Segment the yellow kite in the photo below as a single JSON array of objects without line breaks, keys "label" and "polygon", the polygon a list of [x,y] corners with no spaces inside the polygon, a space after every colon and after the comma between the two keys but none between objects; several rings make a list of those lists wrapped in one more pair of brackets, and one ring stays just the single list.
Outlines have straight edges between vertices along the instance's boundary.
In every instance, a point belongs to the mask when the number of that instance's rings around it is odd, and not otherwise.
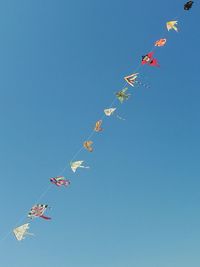
[{"label": "yellow kite", "polygon": [[93,150],[92,146],[93,142],[91,141],[85,141],[83,144],[84,148],[88,150],[90,152],[94,151]]},{"label": "yellow kite", "polygon": [[177,32],[178,32],[178,28],[174,25],[177,25],[178,21],[170,21],[166,23],[166,28],[167,26],[168,31],[173,29]]},{"label": "yellow kite", "polygon": [[104,121],[100,120],[96,122],[94,129],[94,131],[99,132],[103,130],[103,128],[101,128],[102,122]]}]

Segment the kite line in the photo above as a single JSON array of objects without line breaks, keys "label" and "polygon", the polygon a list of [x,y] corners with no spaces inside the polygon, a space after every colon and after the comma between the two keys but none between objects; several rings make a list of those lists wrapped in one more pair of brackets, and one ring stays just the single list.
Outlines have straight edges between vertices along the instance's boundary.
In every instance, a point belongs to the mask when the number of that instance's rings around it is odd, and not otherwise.
[{"label": "kite line", "polygon": [[[142,56],[142,59],[132,74],[125,77],[124,78],[126,82],[122,90],[117,92],[115,95],[115,97],[107,109],[104,110],[104,113],[100,119],[96,123],[93,130],[90,133],[84,143],[77,151],[72,157],[70,161],[71,170],[75,173],[78,168],[90,168],[84,165],[82,160],[74,161],[85,148],[90,152],[93,151],[91,138],[97,133],[103,131],[102,124],[105,117],[109,117],[114,114],[117,108],[113,107],[113,106],[118,99],[121,104],[125,102],[129,99],[130,95],[128,92],[129,86],[134,87],[137,85],[142,86],[149,88],[149,86],[138,79],[139,73],[137,73],[142,67],[142,65],[146,65],[152,67],[160,67],[158,60],[154,57],[154,53],[158,48],[166,45],[167,39],[163,38],[156,41],[152,49],[146,54]],[[70,164],[67,164],[58,176],[50,178],[50,182],[51,182],[37,200],[36,203],[41,201],[44,197],[50,190],[52,188],[53,184],[59,187],[64,186],[66,187],[70,185],[70,181],[66,179],[63,175]],[[30,223],[26,223],[20,226],[16,227],[17,225],[22,223],[27,216],[23,216],[15,225],[14,230],[10,230],[0,241],[1,242],[3,241],[13,232],[17,240],[20,241],[24,239],[26,235],[31,233],[27,232]],[[49,206],[45,204],[35,204],[30,210],[28,214],[28,219],[33,219],[39,217],[46,220],[52,219],[43,214],[49,209]],[[178,21],[174,20],[166,23],[167,31],[173,30],[178,32]],[[192,7],[195,1],[189,1],[184,4],[184,10],[189,11]],[[174,19],[179,19],[180,15],[179,16]],[[120,117],[118,114],[116,117]],[[118,103],[117,107],[120,105]]]}]

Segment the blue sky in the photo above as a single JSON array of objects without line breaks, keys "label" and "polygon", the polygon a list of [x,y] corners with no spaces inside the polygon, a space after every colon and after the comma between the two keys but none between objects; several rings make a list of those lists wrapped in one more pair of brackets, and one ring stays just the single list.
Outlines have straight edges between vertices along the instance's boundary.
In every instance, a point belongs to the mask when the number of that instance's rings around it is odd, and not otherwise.
[{"label": "blue sky", "polygon": [[[199,50],[200,44],[199,27],[199,12],[200,4],[196,4],[189,13],[183,11],[184,1],[146,1],[119,0],[83,1],[45,0],[41,1],[25,0],[2,0],[0,4],[0,32],[1,36],[0,49],[0,120],[1,124],[0,155],[1,182],[0,193],[1,220],[0,225],[0,244],[1,250],[0,265],[4,267],[56,267],[122,267],[180,267],[199,267],[200,223],[199,202],[200,198],[199,187],[200,116],[199,95]],[[102,110],[112,102],[115,92],[123,88],[123,77],[135,71],[143,55],[151,50],[155,40],[167,37],[167,45],[155,52],[161,66],[160,68],[143,67],[139,69],[141,81],[150,84],[150,88],[141,87],[130,89],[131,97],[125,104],[117,106],[119,114],[127,120],[122,121],[113,117],[103,121],[104,132],[93,135],[94,151],[91,155],[83,150],[76,159],[86,161],[91,170],[79,170],[74,175],[68,167],[64,175],[72,181],[70,189],[52,187],[40,202],[49,204],[52,208],[48,213],[52,218],[51,222],[37,219],[32,222],[30,232],[36,234],[20,243],[16,241],[12,234],[6,235],[19,222],[26,223],[26,213],[48,186],[50,177],[58,175],[69,162],[93,128],[95,121],[102,117]],[[166,21],[178,18],[179,22],[179,33],[166,31],[165,26]]]}]

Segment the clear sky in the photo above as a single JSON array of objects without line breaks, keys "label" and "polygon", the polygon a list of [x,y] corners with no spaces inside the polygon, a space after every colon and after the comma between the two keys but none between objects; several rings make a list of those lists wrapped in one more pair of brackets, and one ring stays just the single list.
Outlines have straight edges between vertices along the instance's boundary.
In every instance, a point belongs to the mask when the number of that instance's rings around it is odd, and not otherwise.
[{"label": "clear sky", "polygon": [[[0,226],[0,267],[135,267],[199,267],[200,225],[200,169],[199,165],[200,147],[200,122],[199,57],[200,37],[199,31],[200,19],[200,3],[195,5],[188,13],[183,10],[184,1],[176,0],[161,1],[107,0],[98,1],[94,0],[1,0],[0,5],[0,123],[1,127],[0,150],[0,165],[1,175],[0,198],[1,215]],[[52,217],[52,221],[46,221],[39,218],[32,221],[30,232],[34,233],[35,237],[28,237],[22,242],[17,242],[12,234],[7,235],[18,222],[27,223],[26,214],[48,186],[50,177],[58,175],[69,162],[93,128],[95,121],[101,118],[103,110],[112,102],[115,92],[123,88],[123,77],[135,71],[143,55],[152,49],[154,41],[167,36],[167,45],[156,50],[155,55],[159,61],[160,69],[146,66],[139,69],[141,81],[148,83],[151,87],[130,88],[131,98],[125,104],[117,105],[119,115],[127,119],[123,121],[114,117],[104,120],[103,125],[104,131],[93,136],[94,152],[81,151],[76,160],[84,160],[92,168],[88,170],[80,169],[74,175],[68,166],[64,174],[71,180],[71,186],[67,188],[52,187],[39,202],[50,205],[52,209],[46,214]],[[166,21],[178,18],[179,33],[173,32],[168,33],[165,27]]]}]

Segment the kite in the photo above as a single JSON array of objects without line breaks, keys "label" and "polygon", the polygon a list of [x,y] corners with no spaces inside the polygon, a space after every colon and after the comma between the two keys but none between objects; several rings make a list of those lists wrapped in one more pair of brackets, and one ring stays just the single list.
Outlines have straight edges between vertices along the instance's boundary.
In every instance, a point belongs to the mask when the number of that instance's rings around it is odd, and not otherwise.
[{"label": "kite", "polygon": [[141,63],[142,65],[146,64],[152,66],[159,66],[158,63],[157,59],[155,58],[153,58],[153,54],[155,53],[151,52],[147,54],[143,56],[142,55],[142,59]]},{"label": "kite", "polygon": [[20,241],[26,238],[24,237],[27,235],[34,235],[32,234],[27,232],[27,231],[29,228],[29,223],[25,223],[27,224],[24,224],[14,229],[13,228],[13,232],[17,240]]},{"label": "kite", "polygon": [[76,162],[72,162],[70,163],[72,171],[75,173],[78,167],[79,168],[89,168],[87,165],[87,167],[82,165],[82,163],[85,161],[74,161]]},{"label": "kite", "polygon": [[67,186],[66,187],[70,185],[70,181],[66,179],[64,178],[66,177],[60,176],[56,176],[58,177],[54,177],[50,178],[50,182],[54,184],[59,187],[63,186]]},{"label": "kite", "polygon": [[28,217],[31,219],[33,219],[37,217],[40,217],[44,219],[49,220],[52,218],[48,217],[47,217],[43,215],[46,210],[48,207],[48,205],[41,204],[37,204],[35,205],[31,208],[31,209],[28,214]]},{"label": "kite", "polygon": [[121,103],[122,103],[126,100],[128,100],[130,96],[131,95],[126,93],[126,92],[128,89],[128,87],[125,88],[120,91],[116,93],[116,96]]},{"label": "kite", "polygon": [[142,61],[141,63],[142,65],[147,64],[151,66],[159,66],[158,62],[156,58],[153,58],[153,56],[154,52],[151,52],[149,53],[144,56],[142,56]]},{"label": "kite", "polygon": [[136,80],[138,76],[139,73],[134,73],[130,75],[125,77],[124,78],[128,84],[132,86],[136,85],[140,85],[146,88],[149,88],[149,85],[143,83],[137,80]]},{"label": "kite", "polygon": [[161,39],[159,40],[158,40],[155,42],[155,46],[161,47],[165,45],[167,41],[166,39]]},{"label": "kite", "polygon": [[134,73],[128,76],[124,77],[125,81],[131,86],[134,86],[134,83],[137,82],[136,80],[138,76],[139,73]]},{"label": "kite", "polygon": [[83,144],[84,148],[88,150],[90,152],[94,151],[93,150],[92,146],[93,142],[91,141],[85,141]]},{"label": "kite", "polygon": [[166,23],[166,28],[167,26],[168,31],[173,29],[177,32],[178,32],[178,28],[174,25],[178,25],[177,24],[178,21],[170,21]]},{"label": "kite", "polygon": [[[106,116],[110,116],[113,115],[114,111],[115,113],[116,108],[108,108],[110,109],[105,109],[104,112]],[[125,120],[125,119],[118,115],[116,115],[117,118],[121,120]]]},{"label": "kite", "polygon": [[106,116],[110,116],[115,112],[116,108],[110,108],[108,109],[104,109],[104,112]]},{"label": "kite", "polygon": [[184,6],[184,10],[188,10],[187,11],[191,9],[194,2],[195,1],[188,1]]},{"label": "kite", "polygon": [[94,129],[94,131],[99,132],[103,130],[103,128],[101,128],[102,122],[102,120],[100,120],[96,122]]}]

